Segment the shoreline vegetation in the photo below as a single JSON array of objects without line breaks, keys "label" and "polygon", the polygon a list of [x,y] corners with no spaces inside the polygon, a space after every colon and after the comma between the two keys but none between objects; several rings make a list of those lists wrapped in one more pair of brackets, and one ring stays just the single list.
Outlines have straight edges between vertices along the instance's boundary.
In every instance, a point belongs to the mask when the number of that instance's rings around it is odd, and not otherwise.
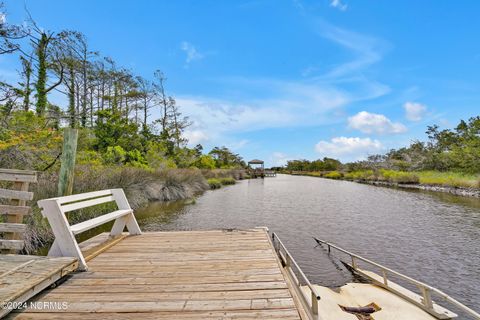
[{"label": "shoreline vegetation", "polygon": [[349,181],[387,187],[394,187],[448,193],[460,196],[466,196],[480,198],[480,175],[468,174],[453,172],[440,172],[432,171],[410,172],[380,169],[376,171],[372,170],[364,170],[351,172],[333,171],[316,172],[300,171],[282,171],[287,174],[316,177],[329,179]]},{"label": "shoreline vegetation", "polygon": [[467,121],[461,120],[455,128],[442,130],[436,125],[428,126],[425,132],[429,140],[425,141],[414,140],[409,146],[391,150],[384,154],[377,154],[369,155],[366,160],[344,163],[336,159],[326,157],[316,160],[290,160],[285,167],[277,167],[273,169],[281,172],[335,179],[347,180],[378,185],[446,192],[457,195],[466,196],[480,197],[480,116],[470,117]]}]

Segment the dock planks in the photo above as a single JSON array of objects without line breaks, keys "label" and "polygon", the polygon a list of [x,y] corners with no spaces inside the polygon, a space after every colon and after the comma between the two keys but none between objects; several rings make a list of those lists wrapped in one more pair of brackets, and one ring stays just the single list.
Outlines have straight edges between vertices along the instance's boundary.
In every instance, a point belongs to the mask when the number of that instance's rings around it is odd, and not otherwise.
[{"label": "dock planks", "polygon": [[0,304],[2,308],[0,311],[0,318],[10,312],[12,308],[26,301],[64,276],[74,271],[79,266],[75,258],[58,258],[23,255],[0,255]]},{"label": "dock planks", "polygon": [[304,312],[297,307],[298,303],[280,266],[266,231],[262,228],[252,230],[214,231],[185,231],[145,233],[141,235],[126,237],[104,251],[93,256],[88,262],[89,271],[77,273],[58,287],[44,292],[31,301],[55,303],[67,303],[68,307],[64,309],[31,309],[20,310],[10,314],[8,319],[225,319],[303,319]]}]

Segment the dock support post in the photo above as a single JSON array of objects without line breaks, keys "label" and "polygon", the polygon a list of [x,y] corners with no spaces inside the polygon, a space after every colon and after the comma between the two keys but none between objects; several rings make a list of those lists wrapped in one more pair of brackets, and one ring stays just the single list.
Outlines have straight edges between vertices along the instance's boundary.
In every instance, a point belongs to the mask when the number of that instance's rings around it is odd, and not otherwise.
[{"label": "dock support post", "polygon": [[58,196],[64,196],[71,195],[73,191],[74,175],[75,162],[77,145],[78,135],[78,129],[70,128],[64,128],[64,137],[62,154],[61,159],[61,165],[59,177],[58,190]]}]

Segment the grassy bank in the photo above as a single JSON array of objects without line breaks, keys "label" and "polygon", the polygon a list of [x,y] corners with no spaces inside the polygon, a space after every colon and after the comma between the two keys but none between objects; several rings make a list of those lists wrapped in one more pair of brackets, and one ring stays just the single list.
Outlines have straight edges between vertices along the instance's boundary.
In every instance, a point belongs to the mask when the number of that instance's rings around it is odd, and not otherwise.
[{"label": "grassy bank", "polygon": [[236,183],[236,181],[234,178],[230,177],[226,177],[222,178],[218,178],[220,179],[214,178],[210,178],[206,181],[209,185],[210,189],[218,189],[225,185],[232,185]]},{"label": "grassy bank", "polygon": [[387,182],[401,184],[416,184],[447,187],[480,188],[480,176],[478,175],[455,172],[422,171],[414,172],[399,171],[393,170],[379,169],[381,170],[364,170],[348,172],[337,171],[321,172],[292,172],[292,174],[310,176],[356,181],[370,181]]},{"label": "grassy bank", "polygon": [[[243,174],[240,170],[219,169],[215,170],[182,169],[150,170],[123,166],[117,167],[89,166],[77,166],[74,184],[74,193],[80,193],[105,189],[123,188],[133,209],[145,206],[154,201],[169,201],[189,199],[202,192],[211,188],[209,181],[210,177],[216,177],[220,184],[234,184],[236,178],[241,179]],[[53,235],[47,221],[43,219],[39,209],[36,204],[38,200],[57,196],[57,185],[58,177],[56,172],[41,172],[38,183],[30,186],[35,196],[34,200],[30,203],[33,209],[32,214],[25,219],[28,226],[26,234],[26,251],[30,253],[52,242]],[[70,223],[74,224],[114,210],[110,205],[104,205],[77,211],[70,213],[68,217]]]}]

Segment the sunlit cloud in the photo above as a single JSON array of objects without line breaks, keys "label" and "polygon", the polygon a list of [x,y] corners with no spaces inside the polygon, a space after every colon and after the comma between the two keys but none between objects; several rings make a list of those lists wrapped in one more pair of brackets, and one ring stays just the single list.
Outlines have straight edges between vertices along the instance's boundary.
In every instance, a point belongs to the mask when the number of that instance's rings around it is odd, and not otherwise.
[{"label": "sunlit cloud", "polygon": [[382,151],[383,147],[382,143],[378,140],[369,138],[351,137],[345,137],[335,137],[328,141],[323,140],[318,142],[315,146],[315,150],[323,157],[329,157],[341,159],[343,161],[352,161],[364,159],[368,155]]},{"label": "sunlit cloud", "polygon": [[381,134],[395,134],[407,132],[407,128],[402,124],[393,122],[384,115],[380,114],[370,113],[366,111],[361,111],[355,115],[348,118],[348,126],[353,129],[355,129],[368,134],[374,133]]}]

